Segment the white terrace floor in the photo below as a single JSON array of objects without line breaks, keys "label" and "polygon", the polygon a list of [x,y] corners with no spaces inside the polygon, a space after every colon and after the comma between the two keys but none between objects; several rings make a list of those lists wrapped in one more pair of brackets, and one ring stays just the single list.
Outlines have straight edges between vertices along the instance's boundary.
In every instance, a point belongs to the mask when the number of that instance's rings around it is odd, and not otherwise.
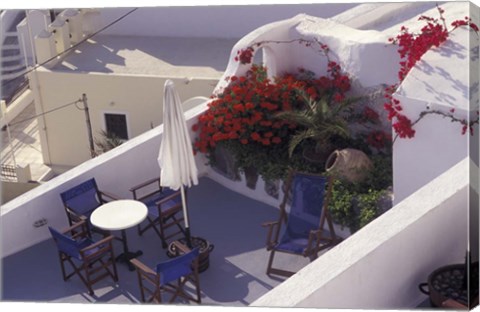
[{"label": "white terrace floor", "polygon": [[[244,197],[227,189],[207,178],[201,178],[199,185],[190,188],[188,198],[192,235],[208,239],[215,246],[209,257],[210,267],[200,275],[203,305],[238,306],[246,306],[282,282],[282,279],[268,277],[265,273],[268,256],[265,246],[267,230],[260,225],[264,222],[278,220],[278,209]],[[128,270],[125,264],[118,263],[119,281],[116,285],[112,280],[106,279],[95,285],[95,296],[90,296],[78,278],[73,278],[66,282],[62,280],[58,256],[53,241],[50,239],[2,260],[2,288],[1,300],[8,302],[114,303],[121,304],[139,303],[140,297],[136,273]],[[157,262],[168,259],[158,237],[153,231],[149,230],[140,237],[134,228],[127,231],[130,250],[142,249],[144,253],[139,259],[148,265],[153,267]],[[309,263],[307,258],[280,254],[274,263],[289,269],[296,270]],[[115,254],[121,253],[121,243],[115,240]]]}]

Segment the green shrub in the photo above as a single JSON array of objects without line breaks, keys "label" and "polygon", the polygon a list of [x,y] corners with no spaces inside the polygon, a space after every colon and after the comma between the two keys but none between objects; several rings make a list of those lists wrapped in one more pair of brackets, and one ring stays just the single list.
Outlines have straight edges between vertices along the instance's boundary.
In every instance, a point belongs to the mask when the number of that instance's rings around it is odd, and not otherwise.
[{"label": "green shrub", "polygon": [[383,196],[388,196],[388,190],[392,185],[392,175],[391,158],[390,154],[381,154],[370,157],[374,165],[372,170],[363,182],[356,184],[337,179],[334,184],[331,201],[329,206],[330,212],[334,221],[343,227],[348,227],[352,233],[363,227],[382,214],[385,208],[379,205]]}]

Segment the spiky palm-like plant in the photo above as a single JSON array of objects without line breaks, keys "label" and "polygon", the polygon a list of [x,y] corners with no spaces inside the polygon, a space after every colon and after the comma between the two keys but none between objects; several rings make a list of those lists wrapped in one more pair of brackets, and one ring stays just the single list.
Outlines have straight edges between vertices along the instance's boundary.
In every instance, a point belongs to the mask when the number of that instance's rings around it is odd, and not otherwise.
[{"label": "spiky palm-like plant", "polygon": [[312,154],[312,149],[315,154],[327,157],[332,150],[332,145],[331,140],[333,136],[337,136],[345,138],[350,138],[350,131],[348,127],[348,115],[352,104],[360,98],[347,98],[338,102],[332,102],[329,95],[325,95],[316,101],[309,97],[305,93],[300,92],[305,104],[305,108],[301,110],[284,111],[277,114],[277,118],[287,120],[296,123],[299,130],[291,139],[289,145],[289,155],[291,158],[295,150],[302,142],[309,139],[313,141],[315,145],[311,148],[307,148],[303,151],[303,155]]},{"label": "spiky palm-like plant", "polygon": [[104,153],[122,144],[124,141],[113,133],[112,132],[108,132],[104,130],[100,130],[101,139],[95,139],[95,144],[98,149],[99,149],[100,153]]}]

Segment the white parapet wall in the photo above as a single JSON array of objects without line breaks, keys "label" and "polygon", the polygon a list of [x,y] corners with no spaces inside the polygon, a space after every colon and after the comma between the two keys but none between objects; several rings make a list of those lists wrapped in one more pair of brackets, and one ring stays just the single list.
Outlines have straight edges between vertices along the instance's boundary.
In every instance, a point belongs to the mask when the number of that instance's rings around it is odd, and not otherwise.
[{"label": "white parapet wall", "polygon": [[422,188],[340,244],[326,253],[311,264],[271,291],[250,305],[260,307],[290,307],[377,309],[413,308],[428,298],[418,290],[418,284],[427,281],[429,274],[435,269],[441,266],[463,262],[467,246],[468,234],[469,194],[470,190],[469,173],[472,163],[466,158]]},{"label": "white parapet wall", "polygon": [[[62,174],[1,206],[0,215],[1,224],[0,229],[1,244],[0,248],[2,257],[8,256],[38,243],[51,237],[46,226],[38,227],[32,226],[36,221],[45,219],[48,225],[57,228],[63,228],[67,226],[67,219],[60,197],[60,193],[90,178],[95,178],[99,188],[116,195],[120,198],[133,198],[129,190],[133,186],[152,178],[158,177],[160,173],[157,159],[163,132],[163,124],[137,137],[106,153],[85,162],[69,171]],[[196,121],[198,115],[206,109],[206,103],[194,108],[185,113],[189,129]],[[202,176],[206,174],[205,160],[202,155],[198,155],[196,159],[199,175]],[[21,235],[18,234],[21,228]]]}]

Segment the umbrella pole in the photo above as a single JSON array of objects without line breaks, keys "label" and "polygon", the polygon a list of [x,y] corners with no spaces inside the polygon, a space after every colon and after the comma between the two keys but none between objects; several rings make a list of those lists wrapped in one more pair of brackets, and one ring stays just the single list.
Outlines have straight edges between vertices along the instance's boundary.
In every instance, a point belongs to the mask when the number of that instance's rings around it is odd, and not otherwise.
[{"label": "umbrella pole", "polygon": [[187,247],[192,248],[191,240],[191,236],[189,224],[188,211],[186,203],[186,199],[185,192],[183,185],[181,187],[181,194],[182,204],[185,222],[185,234]]}]

